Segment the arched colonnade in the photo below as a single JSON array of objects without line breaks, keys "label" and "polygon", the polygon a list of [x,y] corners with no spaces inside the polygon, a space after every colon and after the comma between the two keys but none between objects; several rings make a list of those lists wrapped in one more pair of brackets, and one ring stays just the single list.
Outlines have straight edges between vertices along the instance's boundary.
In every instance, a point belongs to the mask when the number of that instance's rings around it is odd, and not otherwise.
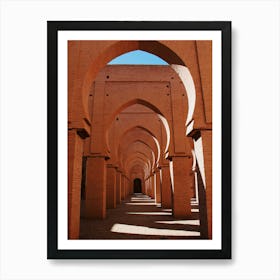
[{"label": "arched colonnade", "polygon": [[[106,218],[106,208],[113,208],[134,191],[134,179],[140,179],[142,183],[142,192],[152,197],[164,208],[171,208],[174,218],[187,218],[191,216],[191,199],[200,200],[200,217],[203,238],[212,238],[212,81],[211,41],[68,41],[68,196],[68,238],[73,239],[79,238],[79,233],[81,198],[81,183],[84,175],[84,214],[86,218],[101,219]],[[169,66],[113,66],[106,66],[109,61],[122,54],[137,49],[143,50],[154,54],[168,62]]]}]

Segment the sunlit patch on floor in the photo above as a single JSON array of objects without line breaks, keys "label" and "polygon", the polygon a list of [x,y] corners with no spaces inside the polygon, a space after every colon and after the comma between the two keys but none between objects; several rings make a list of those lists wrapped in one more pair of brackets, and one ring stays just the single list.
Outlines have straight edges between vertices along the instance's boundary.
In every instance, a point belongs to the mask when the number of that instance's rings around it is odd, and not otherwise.
[{"label": "sunlit patch on floor", "polygon": [[139,226],[123,224],[119,224],[117,223],[116,225],[115,223],[111,229],[111,232],[119,233],[132,234],[147,235],[168,236],[200,236],[200,233],[195,231],[174,230],[167,229],[163,229],[151,228],[143,226]]},{"label": "sunlit patch on floor", "polygon": [[183,217],[179,218],[173,217],[173,210],[170,208],[162,208],[160,203],[153,198],[143,195],[136,195],[134,194],[120,203],[116,209],[108,209],[108,217],[104,220],[98,220],[82,219],[83,225],[82,223],[81,239],[200,239],[201,237],[200,232],[201,228],[199,220],[199,207],[192,200],[192,215],[189,217]]},{"label": "sunlit patch on floor", "polygon": [[176,220],[172,221],[155,221],[155,223],[166,224],[175,224],[190,225],[195,225],[199,226],[200,224],[199,220]]},{"label": "sunlit patch on floor", "polygon": [[191,205],[194,206],[198,206],[198,203],[194,202],[191,202]]},{"label": "sunlit patch on floor", "polygon": [[162,211],[168,212],[172,212],[172,209],[162,209]]},{"label": "sunlit patch on floor", "polygon": [[171,213],[165,212],[126,212],[126,214],[133,215],[166,215],[171,216]]},{"label": "sunlit patch on floor", "polygon": [[132,198],[131,201],[137,201],[135,202],[140,201],[154,201],[154,199],[148,198]]},{"label": "sunlit patch on floor", "polygon": [[153,202],[128,202],[124,204],[128,205],[132,205],[137,206],[137,205],[142,206],[152,205],[155,206],[155,203]]}]

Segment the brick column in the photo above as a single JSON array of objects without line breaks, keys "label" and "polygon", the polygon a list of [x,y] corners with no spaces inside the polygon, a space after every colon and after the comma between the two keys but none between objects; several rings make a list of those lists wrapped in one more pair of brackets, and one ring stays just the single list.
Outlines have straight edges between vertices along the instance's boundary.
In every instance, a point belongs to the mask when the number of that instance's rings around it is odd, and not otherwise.
[{"label": "brick column", "polygon": [[121,200],[121,173],[118,169],[117,171],[116,176],[116,203],[119,204],[120,204]]},{"label": "brick column", "polygon": [[162,191],[161,204],[162,208],[172,208],[172,203],[171,186],[170,173],[169,166],[167,165],[165,165],[161,167],[162,181]]},{"label": "brick column", "polygon": [[151,174],[149,181],[150,179],[150,196],[153,200],[155,197],[155,174]]},{"label": "brick column", "polygon": [[129,185],[127,177],[125,177],[126,191],[126,197],[128,197],[130,193]]},{"label": "brick column", "polygon": [[129,178],[128,181],[128,183],[130,187],[130,194],[132,195],[134,192],[134,187],[132,182]]},{"label": "brick column", "polygon": [[77,134],[77,130],[73,129],[68,131],[68,239],[79,239],[80,223],[80,211],[81,189],[82,167],[83,143],[83,139]]},{"label": "brick column", "polygon": [[194,175],[195,179],[194,177],[195,181],[194,179],[195,185],[195,201],[198,205],[199,201],[198,186],[198,175],[196,171],[194,171]]},{"label": "brick column", "polygon": [[201,238],[206,239],[208,239],[208,223],[207,212],[206,193],[205,186],[204,186],[200,171],[199,167],[197,165],[196,171],[197,185],[198,191],[199,211],[200,226],[200,230]]},{"label": "brick column", "polygon": [[125,198],[125,177],[122,173],[121,178],[121,200],[124,200]]},{"label": "brick column", "polygon": [[116,208],[116,169],[113,165],[109,164],[107,164],[107,168],[106,193],[106,208],[108,209],[112,208]]},{"label": "brick column", "polygon": [[212,239],[212,129],[205,129],[197,130],[188,135],[193,138],[194,147],[196,158],[196,164],[198,188],[199,206],[200,210],[201,230],[201,234],[203,238]]},{"label": "brick column", "polygon": [[191,218],[191,195],[192,185],[194,181],[192,171],[192,161],[193,161],[192,157],[186,156],[178,157],[180,156],[172,156],[173,168],[174,183],[173,204],[173,216],[176,218]]},{"label": "brick column", "polygon": [[86,181],[86,191],[85,210],[85,214],[87,218],[93,218],[104,219],[106,216],[106,166],[104,157],[95,157],[89,156],[87,160]]},{"label": "brick column", "polygon": [[147,195],[147,180],[145,179],[143,179],[142,192],[143,194]]},{"label": "brick column", "polygon": [[204,167],[205,172],[206,188],[206,198],[207,212],[208,232],[208,238],[212,240],[212,130],[202,130],[201,133],[203,147]]},{"label": "brick column", "polygon": [[156,191],[155,197],[156,199],[156,203],[159,204],[161,203],[161,184],[160,171],[158,168],[155,173],[155,183],[156,189],[155,187]]},{"label": "brick column", "polygon": [[128,177],[127,179],[126,177],[127,181],[128,195],[131,195],[133,193],[132,188],[134,186],[132,186],[130,181]]},{"label": "brick column", "polygon": [[128,194],[127,191],[127,180],[125,174],[123,178],[124,180],[123,179],[124,193],[124,200],[126,198]]},{"label": "brick column", "polygon": [[145,194],[149,196],[151,196],[150,187],[150,178],[146,178],[145,183]]}]

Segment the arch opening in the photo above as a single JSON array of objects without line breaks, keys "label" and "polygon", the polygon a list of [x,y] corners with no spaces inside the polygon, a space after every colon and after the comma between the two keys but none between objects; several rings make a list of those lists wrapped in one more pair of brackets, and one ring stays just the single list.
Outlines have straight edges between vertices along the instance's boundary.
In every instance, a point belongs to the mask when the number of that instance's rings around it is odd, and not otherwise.
[{"label": "arch opening", "polygon": [[88,93],[90,90],[91,84],[94,79],[100,70],[106,65],[114,59],[120,56],[130,52],[140,50],[156,56],[164,61],[168,64],[172,65],[172,64],[185,66],[185,64],[181,58],[171,49],[163,42],[157,41],[117,41],[112,44],[107,46],[104,50],[97,58],[93,60],[87,72],[83,83],[82,96],[82,101],[84,112],[86,119],[90,122],[89,118],[88,103]]},{"label": "arch opening", "polygon": [[133,187],[134,193],[142,193],[142,182],[140,178],[135,178],[133,182]]},{"label": "arch opening", "polygon": [[[123,133],[117,145],[118,146],[117,153],[117,157],[120,158],[121,154],[121,149],[123,145],[122,143],[131,143],[136,141],[136,139],[140,140],[141,141],[147,145],[153,151],[156,158],[156,163],[158,164],[160,159],[161,153],[161,148],[158,140],[153,134],[153,133],[144,127],[135,125],[137,126],[135,126],[131,127]],[[137,134],[137,137],[132,134]]]},{"label": "arch opening", "polygon": [[159,57],[155,55],[145,51],[139,50],[135,50],[123,54],[115,58],[108,63],[108,65],[169,65],[166,61]]},{"label": "arch opening", "polygon": [[196,100],[196,92],[193,78],[189,70],[186,66],[178,65],[173,64],[172,66],[171,64],[172,69],[177,73],[183,84],[186,91],[187,96],[188,100],[188,114],[186,118],[186,122],[185,125],[187,126],[192,121],[195,108]]},{"label": "arch opening", "polygon": [[165,154],[168,150],[170,143],[170,134],[171,136],[170,129],[170,124],[169,124],[167,119],[161,111],[153,104],[146,100],[138,98],[133,98],[130,100],[123,104],[117,109],[109,117],[107,121],[105,135],[105,139],[106,147],[108,152],[110,151],[109,138],[109,131],[113,122],[118,115],[119,114],[127,108],[136,104],[140,104],[154,112],[157,117],[161,122],[165,130],[165,134],[167,138],[165,142],[166,143],[165,152]]}]

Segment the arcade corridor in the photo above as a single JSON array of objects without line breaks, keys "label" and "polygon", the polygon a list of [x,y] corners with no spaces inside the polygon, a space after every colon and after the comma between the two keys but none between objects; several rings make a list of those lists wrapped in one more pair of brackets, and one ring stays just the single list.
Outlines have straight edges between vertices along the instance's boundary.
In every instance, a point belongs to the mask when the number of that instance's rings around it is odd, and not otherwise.
[{"label": "arcade corridor", "polygon": [[[192,217],[188,219],[174,219],[172,216],[171,209],[164,209],[155,203],[155,200],[141,193],[136,193],[131,195],[114,209],[108,209],[108,218],[101,220],[92,220],[81,218],[80,239],[170,239],[174,238],[187,239],[196,239],[200,238],[199,225],[199,216],[197,204],[192,200]],[[81,214],[83,215],[83,210]]]},{"label": "arcade corridor", "polygon": [[[69,83],[68,118],[68,239],[212,239],[212,59],[212,41],[99,41],[68,41],[68,79]],[[108,65],[112,59],[133,50],[143,50],[159,56],[166,61],[167,65]]]}]

